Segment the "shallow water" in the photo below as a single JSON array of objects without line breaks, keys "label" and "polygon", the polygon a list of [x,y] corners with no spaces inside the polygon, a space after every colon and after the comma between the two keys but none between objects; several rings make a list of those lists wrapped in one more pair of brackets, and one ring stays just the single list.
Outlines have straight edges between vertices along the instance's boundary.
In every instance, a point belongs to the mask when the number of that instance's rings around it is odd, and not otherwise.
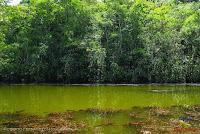
[{"label": "shallow water", "polygon": [[41,115],[54,112],[63,112],[67,110],[84,110],[89,108],[108,109],[112,109],[116,110],[123,109],[130,109],[135,106],[143,107],[150,106],[157,106],[166,107],[174,105],[189,105],[200,104],[200,86],[137,86],[65,86],[61,85],[57,86],[49,85],[0,85],[0,113],[5,112],[11,112],[22,111],[26,113]]},{"label": "shallow water", "polygon": [[[177,123],[174,127],[172,120],[176,121],[180,125],[184,123],[177,121],[181,117],[187,118],[185,108],[198,104],[200,104],[200,87],[198,86],[147,86],[144,85],[140,86],[75,86],[53,85],[0,85],[0,134],[1,132],[1,128],[9,128],[18,127],[16,125],[21,122],[23,127],[28,127],[25,125],[33,125],[34,130],[35,129],[44,123],[35,124],[35,117],[29,115],[37,115],[44,119],[48,119],[49,113],[59,112],[57,116],[53,119],[56,123],[56,127],[62,126],[63,120],[62,113],[67,111],[72,113],[72,118],[69,122],[85,123],[86,125],[84,129],[80,129],[82,133],[97,133],[108,134],[112,133],[127,134],[142,133],[143,131],[153,131],[153,133],[169,133],[180,132],[180,130],[176,131]],[[187,129],[182,128],[180,129],[186,131],[197,130],[194,132],[199,133],[200,122],[195,121],[196,122],[191,121],[185,122],[193,128]],[[192,114],[196,114],[196,119],[199,120],[198,111],[200,107],[198,107],[196,113],[192,107]],[[142,122],[146,126],[130,125],[130,123],[136,124]],[[169,129],[165,132],[166,124],[168,124]],[[144,129],[152,126],[156,127],[153,129]],[[133,112],[137,116],[135,117],[130,116]],[[156,125],[151,124],[150,122],[156,123]],[[24,116],[28,116],[27,120]],[[191,112],[190,109],[186,112]],[[155,107],[149,107],[151,106],[157,106]],[[170,107],[172,106],[178,106],[176,107]],[[5,122],[7,125],[3,125]],[[162,130],[155,130],[160,129]]]}]

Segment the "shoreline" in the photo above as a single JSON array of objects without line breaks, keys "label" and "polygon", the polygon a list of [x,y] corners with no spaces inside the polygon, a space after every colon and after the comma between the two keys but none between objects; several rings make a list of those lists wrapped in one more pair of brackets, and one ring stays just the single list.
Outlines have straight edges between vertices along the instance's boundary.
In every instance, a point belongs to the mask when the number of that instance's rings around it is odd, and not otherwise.
[{"label": "shoreline", "polygon": [[47,85],[54,86],[200,86],[200,83],[157,83],[141,84],[114,84],[110,83],[106,84],[71,84],[55,83],[0,83],[0,87],[2,85],[11,85],[15,86],[26,85],[31,85],[46,86],[44,85],[49,86]]}]

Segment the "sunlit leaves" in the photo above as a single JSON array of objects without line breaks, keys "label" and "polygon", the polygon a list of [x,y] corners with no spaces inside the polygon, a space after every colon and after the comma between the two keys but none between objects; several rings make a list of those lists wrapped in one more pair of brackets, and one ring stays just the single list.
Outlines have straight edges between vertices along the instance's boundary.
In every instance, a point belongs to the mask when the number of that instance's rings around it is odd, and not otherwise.
[{"label": "sunlit leaves", "polygon": [[180,2],[172,0],[165,1],[161,0],[147,1],[149,0],[101,0],[103,1],[91,0],[23,0],[20,5],[14,6],[9,6],[1,1],[0,16],[0,80],[18,82],[54,82],[77,83],[132,83],[155,82],[199,82],[200,77],[200,45],[200,2]]}]

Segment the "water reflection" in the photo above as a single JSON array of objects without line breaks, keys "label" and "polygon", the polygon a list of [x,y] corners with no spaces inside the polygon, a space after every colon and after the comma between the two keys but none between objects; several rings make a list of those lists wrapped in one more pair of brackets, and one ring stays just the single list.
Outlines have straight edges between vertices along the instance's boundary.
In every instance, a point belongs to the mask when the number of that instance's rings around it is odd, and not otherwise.
[{"label": "water reflection", "polygon": [[185,105],[200,104],[200,87],[196,86],[38,86],[34,85],[14,86],[7,86],[3,85],[5,86],[0,86],[0,112],[12,112],[19,111],[23,110],[28,113],[35,113],[40,114],[52,112],[62,112],[68,110],[77,110],[91,108],[110,109],[129,109],[134,106],[162,106],[181,105]]}]

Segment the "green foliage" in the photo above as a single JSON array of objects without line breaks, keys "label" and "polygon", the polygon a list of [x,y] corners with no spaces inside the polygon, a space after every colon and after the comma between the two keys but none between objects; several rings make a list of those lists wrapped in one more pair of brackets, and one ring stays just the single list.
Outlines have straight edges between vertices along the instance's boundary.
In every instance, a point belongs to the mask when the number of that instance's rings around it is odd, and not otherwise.
[{"label": "green foliage", "polygon": [[0,1],[1,6],[0,11],[0,81],[5,82],[51,82],[74,83],[137,83],[156,82],[160,83],[175,82],[200,82],[200,4],[198,1],[194,2],[184,2],[169,0],[170,1],[122,0],[106,0],[102,1],[80,0],[23,0],[18,6],[10,6],[6,5],[5,1]]}]

